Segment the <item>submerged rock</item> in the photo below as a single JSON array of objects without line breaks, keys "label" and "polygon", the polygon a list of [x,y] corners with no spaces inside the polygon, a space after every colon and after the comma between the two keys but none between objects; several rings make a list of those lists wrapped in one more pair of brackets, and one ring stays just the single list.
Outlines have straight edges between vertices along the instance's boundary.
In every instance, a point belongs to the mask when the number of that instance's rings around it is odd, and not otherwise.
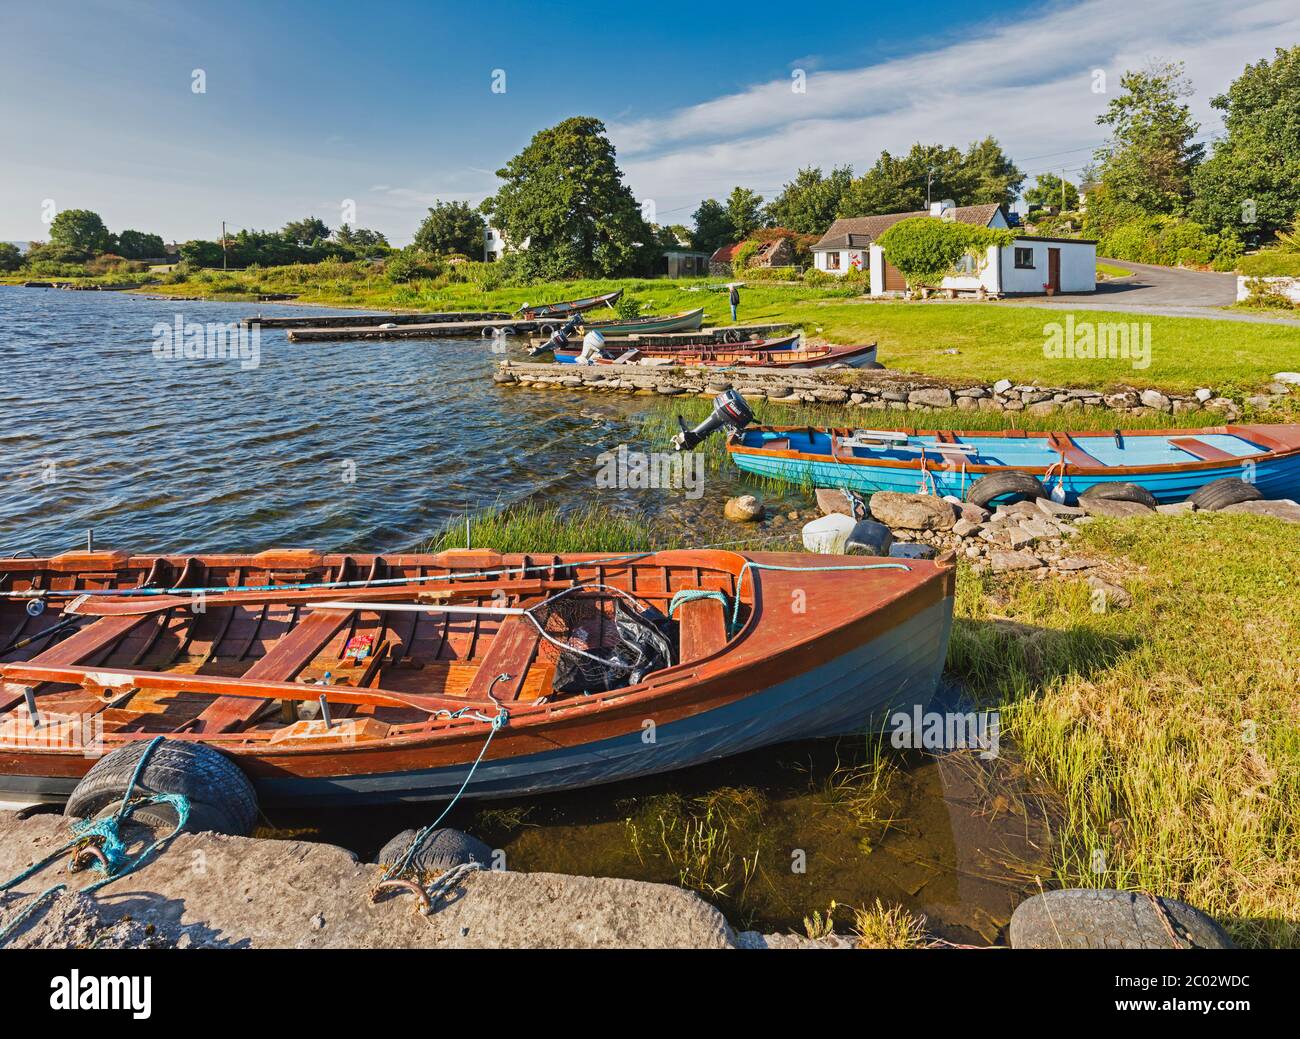
[{"label": "submerged rock", "polygon": [[764,506],[754,495],[745,495],[729,499],[724,508],[724,517],[730,521],[744,523],[760,520],[764,514]]}]

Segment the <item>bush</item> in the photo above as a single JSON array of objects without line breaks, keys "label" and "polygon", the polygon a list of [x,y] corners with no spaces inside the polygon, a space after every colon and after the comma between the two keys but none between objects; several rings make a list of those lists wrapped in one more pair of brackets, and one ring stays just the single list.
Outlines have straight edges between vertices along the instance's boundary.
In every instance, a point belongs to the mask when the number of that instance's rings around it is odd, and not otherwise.
[{"label": "bush", "polygon": [[1290,298],[1264,279],[1256,277],[1247,280],[1248,295],[1245,300],[1240,301],[1240,306],[1253,308],[1275,310],[1291,310],[1297,308]]},{"label": "bush", "polygon": [[786,267],[760,267],[748,268],[743,271],[743,279],[749,282],[761,281],[770,282],[796,282],[806,276],[799,268],[788,266]]},{"label": "bush", "polygon": [[1214,233],[1192,221],[1170,216],[1147,217],[1129,220],[1119,224],[1102,236],[1098,244],[1098,254],[1117,259],[1169,266],[1204,267],[1211,266],[1217,270],[1233,270],[1240,258],[1243,248],[1240,239],[1228,232]]},{"label": "bush", "polygon": [[986,261],[988,248],[993,245],[1006,246],[1014,241],[1013,231],[971,225],[926,216],[906,218],[891,226],[881,235],[879,242],[889,260],[904,276],[910,289],[935,285],[954,270],[963,257],[970,255],[975,258],[977,270]]}]

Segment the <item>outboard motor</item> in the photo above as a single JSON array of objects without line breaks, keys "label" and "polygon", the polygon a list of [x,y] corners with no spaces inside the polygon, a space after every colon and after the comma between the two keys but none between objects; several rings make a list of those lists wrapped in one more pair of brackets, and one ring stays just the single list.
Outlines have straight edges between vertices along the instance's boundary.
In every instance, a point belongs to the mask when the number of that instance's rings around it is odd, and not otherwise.
[{"label": "outboard motor", "polygon": [[747,426],[755,421],[755,416],[747,403],[738,391],[730,389],[715,397],[712,414],[694,429],[688,429],[681,415],[677,416],[681,431],[672,441],[675,451],[691,450],[714,432],[724,426],[729,427],[733,433],[740,433]]},{"label": "outboard motor", "polygon": [[546,343],[529,348],[528,352],[529,356],[535,356],[542,353],[566,347],[569,343],[569,338],[582,324],[582,317],[580,313],[573,316],[562,326],[553,332]]}]

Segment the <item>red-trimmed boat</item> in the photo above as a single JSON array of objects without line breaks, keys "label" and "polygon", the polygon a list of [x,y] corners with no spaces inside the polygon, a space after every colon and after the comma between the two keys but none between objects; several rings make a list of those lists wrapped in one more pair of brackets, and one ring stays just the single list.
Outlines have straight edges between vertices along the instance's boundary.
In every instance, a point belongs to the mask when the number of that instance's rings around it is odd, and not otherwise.
[{"label": "red-trimmed boat", "polygon": [[619,289],[612,292],[571,301],[563,301],[538,305],[523,304],[516,312],[522,319],[531,320],[555,317],[567,317],[579,312],[584,312],[603,305],[612,307],[623,294],[623,290]]},{"label": "red-trimmed boat", "polygon": [[[562,790],[672,770],[783,741],[875,729],[887,712],[929,702],[943,666],[953,611],[954,571],[927,561],[877,561],[806,554],[752,555],[706,549],[613,556],[447,552],[437,555],[326,555],[300,550],[245,555],[139,556],[101,550],[0,562],[0,800],[66,799],[100,754],[157,737],[202,743],[230,757],[266,799],[368,802],[451,798],[483,753],[465,797],[499,797]],[[572,649],[525,614],[564,596],[575,607],[589,655],[603,660],[624,634],[629,602],[642,623],[656,615],[670,652],[661,665],[614,688],[577,689],[557,676]],[[805,609],[791,612],[796,592]]]}]

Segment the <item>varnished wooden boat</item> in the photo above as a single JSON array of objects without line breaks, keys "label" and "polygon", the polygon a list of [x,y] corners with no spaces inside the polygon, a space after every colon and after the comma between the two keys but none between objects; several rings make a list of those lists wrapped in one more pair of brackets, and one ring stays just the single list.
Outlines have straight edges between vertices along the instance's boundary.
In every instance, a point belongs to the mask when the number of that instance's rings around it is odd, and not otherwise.
[{"label": "varnished wooden boat", "polygon": [[628,336],[648,334],[663,334],[677,332],[699,330],[703,323],[704,307],[671,315],[650,315],[624,320],[616,320],[583,322],[582,327],[583,331],[598,331],[607,336]]},{"label": "varnished wooden boat", "polygon": [[[626,350],[617,347],[606,349],[595,363],[650,365],[684,365],[706,367],[749,367],[810,369],[842,365],[853,367],[874,363],[876,358],[876,344],[867,344],[855,346],[797,345],[798,335],[786,340],[775,341],[773,346],[744,344],[691,349],[678,347],[663,348],[634,346]],[[577,363],[577,354],[556,352],[556,360],[562,363]]]},{"label": "varnished wooden boat", "polygon": [[612,292],[576,300],[536,305],[523,304],[516,313],[524,319],[537,319],[569,316],[577,312],[584,312],[603,305],[612,306],[622,296],[623,290],[619,289]]},{"label": "varnished wooden boat", "polygon": [[867,430],[752,427],[732,438],[727,447],[738,468],[760,475],[823,487],[840,487],[864,492],[893,491],[963,496],[976,479],[998,472],[1017,471],[1036,475],[1050,492],[1060,485],[1068,503],[1094,485],[1123,482],[1140,484],[1162,503],[1183,501],[1204,485],[1225,477],[1243,478],[1254,484],[1266,498],[1300,495],[1300,424],[1261,424],[1182,429],[1147,429],[1107,432],[1079,432]]},{"label": "varnished wooden boat", "polygon": [[[479,550],[426,555],[350,556],[279,550],[252,555],[138,556],[102,551],[0,561],[0,800],[65,798],[101,753],[158,735],[204,742],[232,757],[267,799],[369,802],[449,798],[484,745],[499,709],[506,714],[464,796],[495,797],[574,788],[675,769],[778,742],[878,727],[885,710],[928,702],[942,668],[952,615],[953,570],[937,564],[806,555],[753,555],[703,550],[620,556],[501,555]],[[554,692],[555,650],[524,617],[380,610],[427,601],[528,606],[576,583],[612,586],[662,610],[682,590],[717,591],[727,600],[695,598],[678,606],[673,663],[633,685],[588,695]],[[609,631],[614,591],[579,591],[599,641]],[[307,719],[304,707],[324,696],[329,719]],[[364,600],[358,608],[314,608],[340,597]],[[44,592],[44,611],[28,611],[34,591]],[[354,660],[359,638],[371,651]]]}]

